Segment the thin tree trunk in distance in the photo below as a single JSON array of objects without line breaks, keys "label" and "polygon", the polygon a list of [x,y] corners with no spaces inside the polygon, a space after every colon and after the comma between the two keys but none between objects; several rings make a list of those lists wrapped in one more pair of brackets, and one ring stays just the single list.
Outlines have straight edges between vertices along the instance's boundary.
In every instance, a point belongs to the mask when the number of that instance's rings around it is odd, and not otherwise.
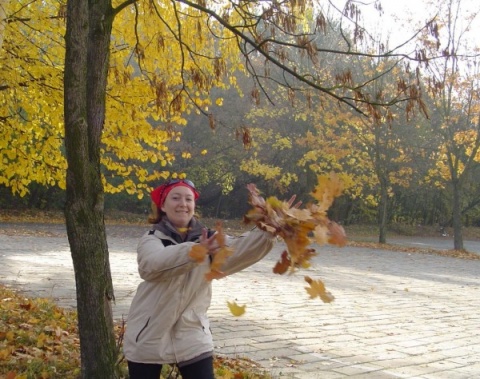
[{"label": "thin tree trunk in distance", "polygon": [[386,183],[381,178],[380,183],[380,193],[379,216],[379,243],[386,244],[386,238],[387,230],[386,232],[387,208],[388,196]]},{"label": "thin tree trunk in distance", "polygon": [[454,250],[464,250],[461,214],[461,198],[462,194],[461,193],[460,184],[456,181],[453,186],[453,208],[452,212],[453,222],[454,246]]}]

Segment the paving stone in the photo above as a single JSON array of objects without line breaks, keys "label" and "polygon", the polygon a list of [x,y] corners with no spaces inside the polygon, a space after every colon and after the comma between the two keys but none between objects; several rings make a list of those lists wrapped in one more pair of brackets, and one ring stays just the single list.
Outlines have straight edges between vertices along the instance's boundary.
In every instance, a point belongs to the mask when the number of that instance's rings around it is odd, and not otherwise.
[{"label": "paving stone", "polygon": [[[480,262],[446,257],[432,254],[414,254],[354,247],[336,248],[327,246],[319,248],[311,268],[286,276],[273,274],[272,269],[284,248],[279,242],[270,255],[255,265],[235,275],[213,282],[213,300],[209,313],[217,354],[253,359],[271,373],[272,378],[311,379],[363,378],[374,379],[409,378],[414,379],[480,379],[480,279]],[[0,233],[0,283],[24,291],[25,295],[51,298],[60,305],[72,308],[76,306],[73,267],[64,227],[52,225],[12,225],[19,230],[36,227],[43,233],[39,236]],[[140,280],[137,271],[135,250],[139,239],[146,227],[107,227],[112,276],[117,300],[113,306],[114,318],[127,319],[129,306]],[[309,299],[305,289],[304,275],[322,280],[336,300],[328,304]],[[241,317],[232,317],[226,304],[228,300],[247,305],[247,312]],[[424,243],[451,249],[451,241],[404,239],[403,244]],[[480,243],[468,240],[468,246],[480,251]]]}]

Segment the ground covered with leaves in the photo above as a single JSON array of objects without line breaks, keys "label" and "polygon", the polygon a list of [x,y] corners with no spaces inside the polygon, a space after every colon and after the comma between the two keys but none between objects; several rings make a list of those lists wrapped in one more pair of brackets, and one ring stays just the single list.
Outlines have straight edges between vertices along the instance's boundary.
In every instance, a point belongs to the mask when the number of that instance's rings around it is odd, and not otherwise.
[{"label": "ground covered with leaves", "polygon": [[[33,299],[27,298],[11,289],[0,285],[0,377],[7,379],[48,379],[59,378],[63,379],[78,378],[80,373],[80,350],[77,326],[76,312],[58,307],[51,300],[39,298]],[[214,361],[216,377],[220,379],[266,379],[271,378],[258,365],[247,359],[234,359],[217,356]],[[126,365],[120,354],[118,368],[120,378],[128,378]],[[173,369],[167,366],[164,370],[164,379]],[[117,325],[116,332],[118,338],[122,330],[122,325]]]}]

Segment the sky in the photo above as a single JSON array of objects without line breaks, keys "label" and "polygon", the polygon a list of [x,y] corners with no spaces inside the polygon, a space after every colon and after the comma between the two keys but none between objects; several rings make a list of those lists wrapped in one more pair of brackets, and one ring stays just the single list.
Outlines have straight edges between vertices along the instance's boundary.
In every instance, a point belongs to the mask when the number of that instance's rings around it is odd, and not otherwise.
[{"label": "sky", "polygon": [[[381,33],[384,39],[388,37],[390,41],[390,47],[396,46],[408,39],[419,26],[425,24],[427,20],[432,19],[438,11],[440,7],[428,5],[431,1],[425,0],[380,0],[384,13],[380,18],[378,13],[373,6],[374,0],[362,0],[361,3],[365,4],[360,7],[362,15],[369,30]],[[461,0],[462,7],[464,14],[475,12],[480,13],[480,0]],[[475,42],[477,46],[480,46],[480,33],[474,31],[480,30],[480,14],[477,18],[471,37]],[[347,0],[331,0],[342,9]],[[441,0],[435,2],[439,4]]]}]

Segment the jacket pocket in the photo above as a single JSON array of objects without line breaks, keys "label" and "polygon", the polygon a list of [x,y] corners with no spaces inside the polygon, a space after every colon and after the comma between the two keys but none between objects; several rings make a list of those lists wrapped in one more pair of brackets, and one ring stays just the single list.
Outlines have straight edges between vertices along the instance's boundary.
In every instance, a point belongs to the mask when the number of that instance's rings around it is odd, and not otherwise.
[{"label": "jacket pocket", "polygon": [[211,332],[209,320],[207,316],[203,314],[198,315],[200,314],[195,313],[197,316],[200,323],[205,334],[210,335],[211,335]]},{"label": "jacket pocket", "polygon": [[145,324],[140,330],[137,334],[135,341],[136,342],[138,342],[140,338],[141,335],[148,326],[150,319],[150,317],[149,317],[146,322]]},{"label": "jacket pocket", "polygon": [[199,336],[203,334],[206,335],[211,335],[209,321],[205,314],[200,314],[195,311],[191,309],[184,312],[181,316],[175,327],[175,336],[178,338],[188,338],[193,335]]}]

